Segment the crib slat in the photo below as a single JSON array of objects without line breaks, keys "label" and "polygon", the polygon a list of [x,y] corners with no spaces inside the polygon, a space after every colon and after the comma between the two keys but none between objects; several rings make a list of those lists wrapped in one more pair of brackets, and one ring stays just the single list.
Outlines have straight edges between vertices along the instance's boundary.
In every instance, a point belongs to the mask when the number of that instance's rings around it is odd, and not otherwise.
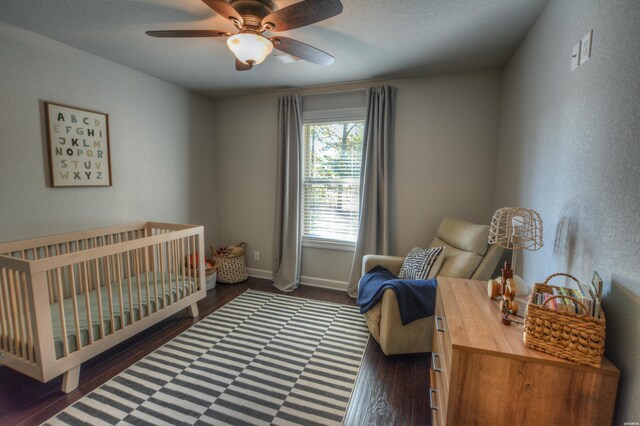
[{"label": "crib slat", "polygon": [[[194,276],[194,280],[193,291],[196,292],[199,290],[200,286],[200,282],[199,273],[201,271],[197,271],[199,272]],[[198,240],[196,236],[193,237],[194,251],[199,251]],[[215,268],[215,265],[212,257],[212,264]],[[203,258],[207,258],[206,257],[203,253]]]},{"label": "crib slat", "polygon": [[9,294],[9,282],[6,268],[2,268],[0,276],[1,277],[0,282],[2,285],[1,292],[2,290],[2,301],[0,301],[2,306],[3,332],[3,347],[5,351],[12,352],[12,344],[13,333],[10,297]]},{"label": "crib slat", "polygon": [[23,272],[19,272],[21,286],[23,293],[23,297],[25,312],[26,321],[27,339],[26,345],[27,347],[27,360],[31,362],[35,362],[34,351],[33,352],[34,344],[33,333],[32,314],[31,305],[27,285],[26,274]]},{"label": "crib slat", "polygon": [[6,268],[0,268],[0,350],[7,351],[6,344],[5,346],[5,341],[7,334],[6,326],[7,326],[6,322],[5,309],[4,305],[5,301],[4,293],[3,288],[4,290],[4,284],[3,275]]},{"label": "crib slat", "polygon": [[[191,275],[189,277],[189,294],[191,295],[195,291],[194,285],[197,281],[197,276],[200,270],[197,266],[191,271]],[[188,240],[190,254],[199,258],[199,254],[195,249],[195,241],[192,235]],[[205,263],[203,266],[203,270],[206,269],[206,255],[204,255]]]},{"label": "crib slat", "polygon": [[97,297],[98,309],[98,322],[100,338],[105,338],[104,327],[104,317],[102,300],[101,287],[101,283],[99,271],[99,259],[95,259],[94,262],[95,280],[96,286],[95,288]]},{"label": "crib slat", "polygon": [[[151,302],[150,286],[149,282],[150,278],[149,261],[149,255],[148,257],[149,252],[148,247],[142,248],[144,255],[144,265],[145,275],[146,289],[147,307],[147,311],[148,315],[151,315],[151,311],[152,307]],[[155,308],[157,309],[157,300],[154,303]]]},{"label": "crib slat", "polygon": [[[82,244],[85,240],[76,240],[75,243],[75,252],[79,252],[83,250]],[[85,287],[83,283],[84,282],[80,282],[79,285],[79,290],[80,294],[84,294],[85,292]],[[78,271],[78,278],[82,281],[81,277],[81,275],[80,264],[77,265]]]},{"label": "crib slat", "polygon": [[184,265],[185,283],[185,298],[190,294],[190,286],[192,273],[195,273],[194,266],[191,262],[192,255],[194,255],[191,250],[191,237],[186,237],[182,240],[185,245],[185,255],[187,260]]},{"label": "crib slat", "polygon": [[184,246],[184,239],[182,237],[178,242],[179,255],[178,258],[178,264],[180,272],[181,283],[182,291],[182,295],[181,299],[186,297],[186,284],[185,280],[186,276],[186,269],[185,254],[186,252]]},{"label": "crib slat", "polygon": [[[198,290],[199,286],[199,273],[200,271],[196,272],[198,273],[194,273],[194,279],[192,287],[192,292],[196,292]],[[198,251],[197,246],[197,240],[195,236],[193,236],[192,239],[193,249],[194,254]],[[204,258],[204,253],[203,256]]]},{"label": "crib slat", "polygon": [[164,306],[159,304],[164,302],[159,299],[158,294],[157,268],[158,263],[156,259],[157,253],[157,246],[155,243],[152,247],[152,255],[151,266],[153,274],[154,292],[154,299],[156,303],[156,311],[157,311]]},{"label": "crib slat", "polygon": [[167,304],[170,305],[173,303],[172,286],[171,271],[172,273],[171,250],[171,245],[168,240],[166,243],[166,260],[164,257],[162,261],[166,261],[167,277],[167,282],[168,291],[166,294],[167,299]]},{"label": "crib slat", "polygon": [[[183,271],[184,293],[184,297],[186,297],[190,294],[189,287],[191,271],[190,265],[183,260]],[[189,237],[182,238],[182,243],[184,246],[184,251],[185,255],[189,260],[190,250],[190,246]]]},{"label": "crib slat", "polygon": [[[51,305],[53,303],[52,296],[52,289],[50,281],[48,281],[48,285],[49,301]],[[34,254],[34,260],[39,260],[39,254],[38,256],[39,249],[40,248],[36,247],[33,252]]]},{"label": "crib slat", "polygon": [[20,356],[25,358],[27,353],[27,334],[26,319],[25,304],[22,285],[21,284],[20,275],[19,271],[12,271],[14,286],[14,290],[19,310],[16,312],[18,316],[18,323],[19,327],[18,330],[19,342]]},{"label": "crib slat", "polygon": [[131,273],[131,264],[130,253],[128,250],[126,253],[126,277],[127,285],[129,300],[129,308],[130,324],[134,323],[134,316],[133,295]]},{"label": "crib slat", "polygon": [[80,328],[80,323],[78,307],[77,291],[76,284],[75,273],[73,265],[68,265],[68,270],[71,288],[72,307],[74,319],[74,326],[77,349],[79,351],[82,347],[81,343]]},{"label": "crib slat", "polygon": [[195,252],[193,249],[192,241],[192,237],[187,237],[187,259],[189,259],[189,263],[187,264],[188,268],[187,272],[188,274],[188,280],[189,284],[188,286],[189,290],[189,294],[191,294],[191,288],[193,280],[192,281],[192,276],[196,274],[196,270],[192,264],[191,265],[191,260],[192,256],[195,256]]},{"label": "crib slat", "polygon": [[169,305],[173,303],[172,292],[171,274],[172,270],[172,265],[170,260],[171,258],[171,248],[170,243],[168,240],[164,245],[166,250],[165,255],[162,260],[165,262],[167,282],[167,293],[165,293],[167,300],[166,304]]},{"label": "crib slat", "polygon": [[180,295],[182,290],[181,289],[183,283],[181,283],[183,276],[184,276],[183,271],[183,265],[181,249],[181,243],[180,239],[175,241],[176,247],[176,266],[177,270],[176,281],[176,290],[177,299],[180,300],[183,298]]},{"label": "crib slat", "polygon": [[[133,254],[135,266],[135,270],[137,286],[138,302],[139,315],[139,319],[143,319],[142,291],[141,289],[142,285],[139,264],[139,260],[138,249],[136,249]],[[130,282],[132,279],[130,276],[129,278]]]},{"label": "crib slat", "polygon": [[182,296],[178,296],[180,300],[186,296],[185,291],[185,281],[184,283],[185,275],[185,271],[184,252],[183,241],[181,237],[176,243],[178,252],[177,259],[177,265],[179,273],[179,277],[177,277],[177,281],[181,282],[181,289]]},{"label": "crib slat", "polygon": [[[82,281],[81,286],[85,291],[85,299],[86,309],[87,325],[88,343],[89,345],[93,344],[94,339],[93,336],[92,317],[90,296],[89,279],[90,277],[87,266],[87,262],[82,262],[82,269],[80,277]],[[80,265],[77,266],[80,267]]]},{"label": "crib slat", "polygon": [[[178,293],[178,269],[176,265],[176,241],[171,239],[171,255],[172,253],[171,259],[173,271],[173,276],[170,276],[170,281],[172,290],[171,292],[174,302],[177,302],[179,294]],[[175,292],[173,288],[175,282]]]},{"label": "crib slat", "polygon": [[20,344],[20,322],[19,315],[18,304],[15,292],[15,284],[13,276],[10,270],[8,274],[9,293],[11,302],[12,324],[13,333],[12,352],[17,354],[19,352]]},{"label": "crib slat", "polygon": [[[56,303],[55,302],[55,289],[53,281],[53,273],[51,270],[47,270],[47,280],[49,289],[50,299],[50,304]],[[45,254],[47,258],[51,257],[50,252],[50,246],[48,245],[46,246],[45,247]]]},{"label": "crib slat", "polygon": [[61,328],[62,332],[63,350],[64,356],[68,356],[69,352],[68,344],[67,331],[66,321],[64,309],[64,296],[62,284],[62,273],[61,268],[56,268],[56,276],[58,291],[58,301],[60,320]]},{"label": "crib slat", "polygon": [[116,273],[118,285],[119,305],[120,325],[122,329],[125,325],[124,302],[123,292],[122,277],[122,270],[121,259],[120,255],[116,255],[115,260],[116,258],[116,264],[117,266]]},{"label": "crib slat", "polygon": [[[70,251],[70,246],[69,242],[65,242],[64,245],[65,249],[64,253],[69,253]],[[69,286],[65,286],[65,297],[69,297],[71,296],[70,291],[71,291]],[[60,244],[59,247],[59,253],[62,254],[63,252],[62,248],[64,244]],[[63,272],[68,275],[69,272],[66,268]],[[66,281],[67,283],[70,281]],[[62,303],[62,299],[60,302]]]},{"label": "crib slat", "polygon": [[178,240],[174,240],[175,248],[175,256],[174,260],[176,269],[175,282],[176,280],[176,299],[177,301],[181,300],[180,291],[181,264],[180,244]]},{"label": "crib slat", "polygon": [[159,251],[160,255],[159,262],[161,276],[162,284],[162,307],[165,308],[167,304],[167,296],[165,282],[165,277],[164,248],[164,243],[159,243]]},{"label": "crib slat", "polygon": [[111,333],[115,333],[115,319],[113,299],[113,294],[111,282],[112,282],[110,260],[110,256],[105,256],[103,263],[103,275],[105,278],[105,282],[107,289],[108,300],[109,312],[109,316],[111,327]]},{"label": "crib slat", "polygon": [[[191,277],[195,275],[198,268],[189,268],[187,278],[186,276],[187,282],[187,287],[189,296],[192,292],[191,286],[193,281]],[[192,238],[190,237],[186,237],[186,241],[187,255],[190,256],[196,256],[194,251],[192,251]],[[203,267],[205,267],[204,264]]]}]

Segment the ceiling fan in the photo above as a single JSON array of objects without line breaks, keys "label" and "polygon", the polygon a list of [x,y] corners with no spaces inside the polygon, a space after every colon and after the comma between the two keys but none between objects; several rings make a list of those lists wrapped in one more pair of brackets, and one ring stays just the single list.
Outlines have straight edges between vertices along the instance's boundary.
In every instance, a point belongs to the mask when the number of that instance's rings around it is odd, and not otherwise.
[{"label": "ceiling fan", "polygon": [[227,44],[236,57],[235,65],[237,70],[242,71],[250,70],[254,65],[259,64],[271,53],[274,48],[298,58],[320,65],[329,65],[334,62],[334,57],[314,47],[290,38],[278,36],[265,37],[262,33],[285,31],[316,23],[340,14],[344,10],[340,0],[305,0],[277,10],[272,0],[201,0],[208,6],[223,17],[231,21],[240,32],[233,34],[227,31],[213,30],[179,30],[145,31],[149,35],[155,37],[228,37]]}]

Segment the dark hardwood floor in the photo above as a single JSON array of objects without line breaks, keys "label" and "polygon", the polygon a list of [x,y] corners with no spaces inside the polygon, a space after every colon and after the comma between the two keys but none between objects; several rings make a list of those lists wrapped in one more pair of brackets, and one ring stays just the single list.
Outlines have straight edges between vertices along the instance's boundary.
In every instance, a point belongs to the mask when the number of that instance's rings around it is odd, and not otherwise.
[{"label": "dark hardwood floor", "polygon": [[[17,373],[5,367],[0,367],[0,425],[39,424],[82,397],[214,311],[248,289],[279,293],[267,279],[250,278],[246,282],[233,285],[218,284],[199,304],[200,316],[194,319],[188,317],[185,310],[135,336],[119,345],[83,364],[81,369],[80,387],[67,395],[60,391],[61,377],[44,384]],[[376,341],[370,338],[348,410],[344,421],[344,425],[430,425],[431,421],[428,393],[429,384],[428,367],[428,354],[385,357]],[[344,292],[301,285],[297,290],[286,295],[351,305],[355,305],[355,301]]]}]

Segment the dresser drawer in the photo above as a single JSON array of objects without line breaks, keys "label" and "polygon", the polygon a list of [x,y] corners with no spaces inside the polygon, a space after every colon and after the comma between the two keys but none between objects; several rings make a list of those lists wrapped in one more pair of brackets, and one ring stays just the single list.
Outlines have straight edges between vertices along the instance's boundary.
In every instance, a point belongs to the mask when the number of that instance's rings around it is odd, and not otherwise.
[{"label": "dresser drawer", "polygon": [[430,381],[429,398],[433,423],[435,425],[444,425],[446,421],[446,416],[448,397],[448,393],[445,386],[440,380],[442,376],[430,368]]},{"label": "dresser drawer", "polygon": [[436,300],[436,308],[434,322],[433,346],[438,348],[433,350],[437,353],[435,361],[442,371],[445,382],[448,386],[451,373],[452,351],[452,346],[450,333],[448,328],[448,324],[445,311],[444,310],[440,294],[438,292]]},{"label": "dresser drawer", "polygon": [[448,394],[450,373],[447,368],[445,361],[442,355],[441,341],[435,335],[434,338],[430,362],[430,374],[437,379],[437,384],[432,383],[433,387],[437,387],[441,391]]},{"label": "dresser drawer", "polygon": [[432,410],[433,423],[439,425],[444,425],[446,422],[446,415],[449,397],[449,388],[452,350],[450,336],[447,327],[446,318],[441,298],[437,293],[436,300],[436,308],[434,322],[434,331],[432,345],[432,351],[430,363],[430,373],[431,387],[429,393]]}]

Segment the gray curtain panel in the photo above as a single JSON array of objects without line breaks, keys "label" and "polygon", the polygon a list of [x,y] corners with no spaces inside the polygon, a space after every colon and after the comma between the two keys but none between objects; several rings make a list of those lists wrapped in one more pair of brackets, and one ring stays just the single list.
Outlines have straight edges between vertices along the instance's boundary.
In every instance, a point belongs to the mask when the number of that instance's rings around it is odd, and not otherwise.
[{"label": "gray curtain panel", "polygon": [[360,183],[360,212],[357,241],[348,289],[349,296],[357,297],[358,283],[361,276],[362,258],[365,254],[374,254],[389,255],[389,211],[390,153],[393,142],[395,107],[395,88],[388,86],[367,88],[367,107],[363,145],[363,154]]},{"label": "gray curtain panel", "polygon": [[297,95],[288,95],[279,98],[278,103],[277,167],[276,213],[273,254],[273,279],[275,287],[286,292],[292,291],[297,288],[300,276],[301,242],[301,214],[302,132],[302,98]]}]

